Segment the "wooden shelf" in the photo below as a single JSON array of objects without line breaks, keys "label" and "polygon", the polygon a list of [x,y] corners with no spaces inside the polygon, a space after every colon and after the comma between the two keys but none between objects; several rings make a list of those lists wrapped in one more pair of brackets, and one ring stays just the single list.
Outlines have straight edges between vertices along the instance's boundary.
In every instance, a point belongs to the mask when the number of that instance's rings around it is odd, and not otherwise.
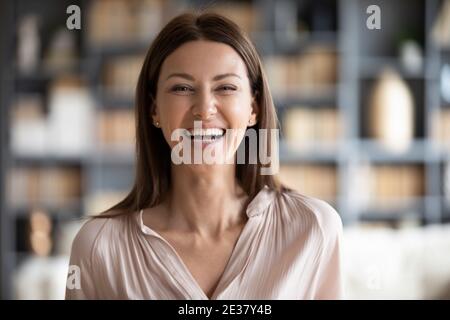
[{"label": "wooden shelf", "polygon": [[135,161],[135,154],[130,151],[123,150],[123,151],[119,150],[113,151],[115,150],[107,150],[105,151],[97,151],[91,154],[86,160],[89,164],[93,165],[110,164],[125,165],[129,166],[130,165],[134,165]]},{"label": "wooden shelf", "polygon": [[338,51],[337,43],[338,45],[338,33],[331,31],[314,31],[310,33],[299,33],[295,36],[287,38],[286,33],[282,32],[274,32],[273,35],[276,47],[276,52],[281,53],[300,52],[306,49],[310,48],[314,46],[323,46]]},{"label": "wooden shelf", "polygon": [[118,44],[109,44],[94,46],[90,44],[87,48],[87,56],[107,56],[128,55],[132,55],[141,53],[145,53],[149,49],[152,39],[147,42],[143,42],[137,43],[133,42]]},{"label": "wooden shelf", "polygon": [[410,147],[405,150],[401,152],[394,152],[383,146],[380,142],[374,140],[368,139],[358,141],[358,147],[360,156],[372,162],[381,162],[404,163],[422,163],[426,162],[427,158],[427,142],[423,140],[416,140],[411,143]]},{"label": "wooden shelf", "polygon": [[13,165],[20,166],[37,166],[35,165],[44,166],[53,166],[76,165],[82,165],[85,161],[87,157],[85,156],[58,155],[37,154],[33,155],[34,154],[26,155],[19,155],[15,154],[17,155],[13,155],[12,160]]},{"label": "wooden shelf", "polygon": [[337,92],[338,88],[335,86],[325,86],[318,89],[316,92],[304,93],[296,95],[295,94],[291,94],[283,96],[274,96],[274,103],[277,108],[282,108],[298,106],[329,107],[335,107],[337,104]]},{"label": "wooden shelf", "polygon": [[126,96],[116,96],[112,94],[108,94],[105,90],[98,90],[104,93],[98,93],[97,96],[97,104],[100,108],[109,109],[117,109],[115,108],[124,109],[133,109],[135,105],[134,97]]},{"label": "wooden shelf", "polygon": [[280,150],[280,162],[284,163],[307,162],[334,162],[338,161],[338,152],[339,148],[327,147],[322,145],[322,146],[316,144],[312,149],[306,150],[301,149],[297,149],[290,147],[286,141],[282,140],[281,139],[279,148]]},{"label": "wooden shelf", "polygon": [[388,68],[392,69],[398,72],[403,78],[408,79],[423,79],[426,77],[424,64],[426,61],[424,57],[422,57],[422,65],[420,69],[416,71],[409,70],[402,65],[398,57],[361,57],[359,61],[360,71],[359,76],[362,78],[377,78],[383,70],[383,69]]},{"label": "wooden shelf", "polygon": [[40,208],[44,210],[48,214],[58,220],[70,220],[75,219],[79,217],[83,210],[83,206],[79,200],[75,200],[65,205],[60,207],[56,207],[52,205],[44,205],[46,204],[39,205],[35,205],[31,206],[27,205],[14,206],[9,208],[9,214],[14,217],[27,217],[33,208]]}]

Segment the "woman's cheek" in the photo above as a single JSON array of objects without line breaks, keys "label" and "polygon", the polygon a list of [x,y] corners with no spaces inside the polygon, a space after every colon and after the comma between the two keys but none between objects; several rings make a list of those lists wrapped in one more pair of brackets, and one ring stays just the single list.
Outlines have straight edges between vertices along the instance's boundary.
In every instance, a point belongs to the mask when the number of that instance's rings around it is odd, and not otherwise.
[{"label": "woman's cheek", "polygon": [[245,107],[244,108],[242,104],[236,104],[231,108],[227,108],[227,111],[228,117],[235,126],[240,128],[245,127],[246,127],[247,122],[252,111],[250,107]]},{"label": "woman's cheek", "polygon": [[190,105],[188,101],[182,101],[174,99],[170,100],[172,101],[166,101],[168,102],[164,105],[164,109],[163,112],[165,113],[165,117],[167,120],[167,122],[171,127],[178,128],[180,127],[183,120],[187,113],[190,112]]}]

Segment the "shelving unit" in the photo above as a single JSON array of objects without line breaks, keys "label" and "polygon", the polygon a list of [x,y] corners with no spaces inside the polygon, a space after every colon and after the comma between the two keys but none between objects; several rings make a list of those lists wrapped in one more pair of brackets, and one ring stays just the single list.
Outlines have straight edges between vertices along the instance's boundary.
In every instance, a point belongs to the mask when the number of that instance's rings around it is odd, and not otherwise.
[{"label": "shelving unit", "polygon": [[14,260],[10,260],[11,244],[11,222],[6,213],[7,207],[6,203],[7,201],[6,193],[7,187],[5,182],[8,169],[10,164],[9,160],[8,123],[9,113],[8,104],[12,86],[11,79],[8,79],[7,75],[10,69],[7,63],[12,42],[10,36],[11,28],[13,21],[12,14],[13,10],[10,2],[4,1],[0,3],[1,20],[0,18],[0,70],[2,71],[0,74],[0,291],[0,298],[6,298],[10,297],[11,285],[9,277],[14,267]]},{"label": "shelving unit", "polygon": [[[440,96],[439,86],[441,65],[450,62],[450,51],[436,46],[429,38],[429,33],[438,14],[442,0],[373,0],[342,0],[317,2],[312,0],[299,1],[249,0],[244,2],[228,1],[228,5],[252,5],[256,17],[249,33],[265,63],[273,58],[286,59],[292,57],[304,64],[303,56],[312,48],[320,48],[335,55],[335,80],[313,87],[322,90],[290,95],[274,93],[274,100],[282,126],[280,149],[281,166],[323,169],[331,174],[322,176],[334,185],[327,190],[336,194],[326,199],[340,214],[346,226],[356,222],[383,222],[394,225],[408,220],[422,224],[450,222],[450,204],[445,201],[443,189],[445,164],[450,161],[450,149],[436,144],[433,134],[434,114],[450,107]],[[10,278],[21,259],[27,255],[26,240],[27,206],[10,207],[6,196],[8,175],[14,167],[76,167],[80,169],[82,192],[79,197],[62,208],[43,205],[56,227],[86,213],[92,214],[94,198],[103,194],[127,192],[131,186],[134,170],[133,148],[107,148],[94,138],[92,152],[80,155],[15,155],[10,151],[11,107],[19,92],[30,92],[42,95],[45,106],[48,102],[48,88],[50,83],[67,72],[81,76],[86,82],[94,101],[96,122],[100,117],[100,112],[132,111],[134,100],[132,95],[113,95],[105,86],[105,70],[112,59],[145,54],[155,33],[148,33],[146,41],[138,40],[121,43],[91,43],[89,36],[89,14],[97,0],[58,1],[57,5],[44,1],[37,5],[34,1],[23,0],[0,5],[0,20],[6,27],[2,29],[2,43],[11,43],[8,50],[2,50],[1,115],[1,207],[1,276],[2,298],[12,297]],[[69,70],[49,72],[42,68],[29,75],[22,75],[10,61],[15,61],[15,29],[23,13],[32,12],[45,16],[43,32],[50,31],[52,26],[65,23],[65,9],[68,4],[78,4],[82,9],[83,29],[75,32],[77,39],[79,63]],[[414,141],[404,153],[391,153],[372,138],[367,128],[367,112],[368,97],[381,69],[388,65],[399,73],[412,90],[416,101]],[[367,205],[367,197],[370,192],[360,188],[362,176],[372,169],[384,166],[402,167],[418,165],[423,171],[423,193],[409,198],[392,200],[403,205],[384,208],[375,204]],[[323,109],[334,111],[338,117],[335,141],[329,145],[320,143],[320,136],[309,149],[290,147],[287,139],[290,133],[284,131],[286,116],[293,108],[315,112]],[[411,25],[418,27],[418,39],[423,51],[423,67],[416,72],[408,71],[398,60],[396,31]],[[161,11],[161,24],[185,8],[211,6],[209,1],[173,1],[165,3]],[[369,30],[365,27],[366,7],[371,4],[379,5],[382,12],[382,30]],[[269,81],[277,80],[274,74],[268,73]],[[313,139],[317,138],[317,129],[311,129]],[[324,78],[334,78],[332,73],[325,73]],[[43,45],[49,40],[44,36]]]}]

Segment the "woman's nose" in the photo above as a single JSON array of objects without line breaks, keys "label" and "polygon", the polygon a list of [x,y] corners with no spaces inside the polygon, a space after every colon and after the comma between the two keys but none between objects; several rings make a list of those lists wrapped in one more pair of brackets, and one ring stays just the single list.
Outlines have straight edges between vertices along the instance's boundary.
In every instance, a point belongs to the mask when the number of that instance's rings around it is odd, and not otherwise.
[{"label": "woman's nose", "polygon": [[217,112],[215,96],[206,90],[202,90],[196,97],[192,109],[193,114],[196,119],[205,120],[210,118]]}]

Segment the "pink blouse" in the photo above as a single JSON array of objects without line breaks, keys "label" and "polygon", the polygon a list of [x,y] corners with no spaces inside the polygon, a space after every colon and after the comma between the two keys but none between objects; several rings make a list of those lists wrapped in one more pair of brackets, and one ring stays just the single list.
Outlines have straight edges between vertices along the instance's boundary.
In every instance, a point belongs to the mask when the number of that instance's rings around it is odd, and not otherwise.
[{"label": "pink blouse", "polygon": [[[291,191],[282,193],[281,197],[276,197],[274,192],[265,186],[248,205],[246,212],[248,219],[236,243],[225,269],[213,294],[211,299],[341,299],[343,294],[341,279],[340,253],[342,232],[342,222],[336,211],[326,202]],[[82,227],[73,241],[66,295],[66,299],[208,299],[172,246],[161,235],[142,223],[142,210],[133,214],[110,218],[89,219]]]}]

